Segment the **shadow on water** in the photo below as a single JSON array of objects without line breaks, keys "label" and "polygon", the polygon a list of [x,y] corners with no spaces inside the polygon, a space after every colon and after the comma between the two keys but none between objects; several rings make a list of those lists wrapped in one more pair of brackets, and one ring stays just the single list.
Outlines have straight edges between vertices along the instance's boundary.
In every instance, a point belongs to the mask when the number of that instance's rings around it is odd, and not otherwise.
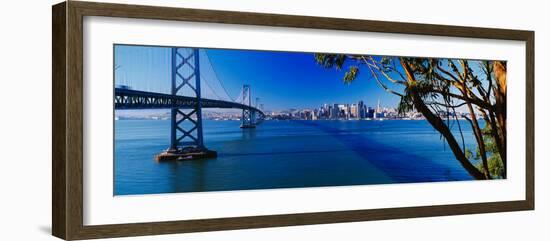
[{"label": "shadow on water", "polygon": [[219,156],[221,156],[225,157],[240,156],[260,156],[264,155],[271,156],[275,155],[294,154],[308,154],[327,153],[344,152],[348,150],[328,150],[320,151],[316,150],[314,151],[286,151],[266,152],[257,152],[237,153],[224,153]]},{"label": "shadow on water", "polygon": [[450,181],[465,180],[470,180],[470,176],[458,175],[453,175],[449,167],[437,163],[424,157],[411,153],[401,149],[397,146],[392,146],[380,143],[373,139],[366,137],[365,132],[372,131],[381,128],[383,124],[379,124],[375,128],[358,130],[356,129],[349,130],[337,128],[328,125],[324,125],[320,122],[310,121],[296,121],[297,123],[311,127],[314,127],[328,134],[342,143],[353,151],[365,160],[368,161],[399,183],[422,182]]}]

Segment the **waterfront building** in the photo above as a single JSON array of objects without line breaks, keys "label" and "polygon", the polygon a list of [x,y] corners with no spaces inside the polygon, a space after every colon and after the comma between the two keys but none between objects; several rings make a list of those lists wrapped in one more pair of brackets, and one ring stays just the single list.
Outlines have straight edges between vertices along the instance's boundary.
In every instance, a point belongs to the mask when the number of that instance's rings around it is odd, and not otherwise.
[{"label": "waterfront building", "polygon": [[375,112],[375,114],[374,118],[377,119],[384,118],[385,117],[384,112]]},{"label": "waterfront building", "polygon": [[339,106],[338,104],[334,104],[333,107],[332,112],[330,118],[333,119],[338,119],[339,117],[339,115],[340,111]]},{"label": "waterfront building", "polygon": [[374,118],[374,114],[375,112],[374,108],[370,107],[367,107],[366,119],[367,118]]},{"label": "waterfront building", "polygon": [[360,100],[357,105],[358,107],[358,118],[362,119],[366,118],[366,111],[365,106],[362,100]]},{"label": "waterfront building", "polygon": [[311,113],[311,120],[316,120],[318,119],[319,111],[318,109],[314,109]]},{"label": "waterfront building", "polygon": [[359,118],[359,113],[358,106],[356,104],[352,104],[350,107],[350,117],[353,118]]}]

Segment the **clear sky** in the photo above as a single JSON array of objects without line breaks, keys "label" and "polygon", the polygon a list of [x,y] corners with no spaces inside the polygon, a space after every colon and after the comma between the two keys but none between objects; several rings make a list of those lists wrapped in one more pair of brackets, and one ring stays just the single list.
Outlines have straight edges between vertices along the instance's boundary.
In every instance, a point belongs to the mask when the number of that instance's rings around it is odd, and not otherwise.
[{"label": "clear sky", "polygon": [[[253,98],[259,97],[264,105],[264,110],[286,110],[292,108],[316,108],[325,103],[329,104],[338,103],[356,103],[361,99],[369,106],[375,106],[379,98],[383,107],[396,107],[398,102],[399,98],[382,90],[370,76],[364,72],[350,85],[344,84],[343,80],[344,70],[326,69],[316,63],[312,53],[281,52],[267,51],[212,49],[204,49],[206,58],[201,56],[201,70],[208,82],[217,77],[232,98],[238,96],[243,84],[250,84]],[[170,85],[170,48],[115,45],[115,83],[129,85],[135,89],[159,92],[167,92]],[[207,66],[208,61],[214,70],[214,72]]]}]

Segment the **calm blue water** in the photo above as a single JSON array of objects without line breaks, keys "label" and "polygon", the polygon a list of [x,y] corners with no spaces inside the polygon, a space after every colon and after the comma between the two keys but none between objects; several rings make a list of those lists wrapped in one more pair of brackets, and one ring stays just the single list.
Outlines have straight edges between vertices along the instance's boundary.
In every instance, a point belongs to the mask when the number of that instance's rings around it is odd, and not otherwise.
[{"label": "calm blue water", "polygon": [[[471,180],[470,176],[465,172],[436,131],[425,120],[345,121],[265,121],[255,129],[239,129],[239,121],[204,121],[205,144],[209,149],[218,151],[218,158],[209,160],[169,162],[158,163],[153,158],[168,147],[170,122],[165,120],[120,120],[115,122],[115,195],[258,189],[329,186],[466,180]],[[476,143],[469,129],[464,132],[467,147],[474,148]],[[462,123],[463,128],[469,125]]]}]

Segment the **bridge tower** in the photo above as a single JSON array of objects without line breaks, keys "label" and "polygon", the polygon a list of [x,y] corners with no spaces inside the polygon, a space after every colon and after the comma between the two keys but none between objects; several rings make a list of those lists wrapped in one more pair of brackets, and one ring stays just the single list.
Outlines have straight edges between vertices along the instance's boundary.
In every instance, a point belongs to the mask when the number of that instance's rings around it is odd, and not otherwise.
[{"label": "bridge tower", "polygon": [[199,50],[193,47],[190,52],[188,48],[171,48],[171,95],[184,95],[196,98],[196,103],[191,109],[171,108],[170,148],[167,151],[158,155],[156,160],[189,159],[195,159],[216,156],[216,152],[212,151],[206,149],[203,142],[202,109]]},{"label": "bridge tower", "polygon": [[[252,108],[244,108],[242,111],[242,122],[240,127],[243,128],[255,128],[255,125],[253,115],[254,115],[252,110],[250,109]],[[250,86],[251,85],[243,85],[242,92],[242,104],[248,106],[248,107],[252,107],[251,99]]]}]

